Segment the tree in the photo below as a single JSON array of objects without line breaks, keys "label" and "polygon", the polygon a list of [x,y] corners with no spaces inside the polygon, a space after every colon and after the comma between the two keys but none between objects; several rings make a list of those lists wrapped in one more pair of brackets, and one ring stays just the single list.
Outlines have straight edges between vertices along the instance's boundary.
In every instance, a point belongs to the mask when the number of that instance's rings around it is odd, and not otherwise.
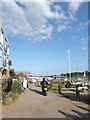
[{"label": "tree", "polygon": [[15,76],[15,72],[14,69],[11,69],[10,72],[9,72],[11,77]]},{"label": "tree", "polygon": [[18,77],[24,77],[26,76],[22,74],[24,73],[20,73],[19,72]]}]

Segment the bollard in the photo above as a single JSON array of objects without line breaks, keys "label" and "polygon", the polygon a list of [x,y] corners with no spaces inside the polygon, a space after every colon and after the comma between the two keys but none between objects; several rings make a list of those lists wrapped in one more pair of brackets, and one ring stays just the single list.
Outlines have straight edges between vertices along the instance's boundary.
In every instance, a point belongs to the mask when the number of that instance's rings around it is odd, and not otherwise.
[{"label": "bollard", "polygon": [[60,95],[61,93],[61,87],[59,83],[58,87],[58,91]]},{"label": "bollard", "polygon": [[79,101],[80,103],[80,89],[79,91],[78,87],[76,87],[76,101]]},{"label": "bollard", "polygon": [[52,83],[50,81],[50,89],[52,89]]}]

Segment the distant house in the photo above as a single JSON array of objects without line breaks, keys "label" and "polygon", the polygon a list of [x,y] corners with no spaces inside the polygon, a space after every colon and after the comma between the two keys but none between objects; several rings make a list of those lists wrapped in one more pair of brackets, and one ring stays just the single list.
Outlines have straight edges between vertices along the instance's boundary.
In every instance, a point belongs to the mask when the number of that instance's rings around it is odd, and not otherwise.
[{"label": "distant house", "polygon": [[18,75],[21,73],[27,77],[30,77],[30,72],[25,72],[27,71],[22,72],[18,71],[20,72],[15,72],[17,76]]},{"label": "distant house", "polygon": [[8,39],[7,39],[4,31],[2,27],[0,27],[0,79],[2,75],[2,71],[5,70],[9,69],[8,68],[9,56],[9,49],[10,45]]},{"label": "distant house", "polygon": [[23,72],[23,76],[24,74],[27,78],[28,77],[30,76],[30,72]]}]

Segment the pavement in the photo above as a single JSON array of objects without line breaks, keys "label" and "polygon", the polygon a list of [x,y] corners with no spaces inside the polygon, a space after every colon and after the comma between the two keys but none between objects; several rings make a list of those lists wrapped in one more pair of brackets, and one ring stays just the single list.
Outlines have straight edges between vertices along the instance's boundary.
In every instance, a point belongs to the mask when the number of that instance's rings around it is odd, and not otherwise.
[{"label": "pavement", "polygon": [[41,90],[41,88],[34,85],[35,84],[30,84],[29,88],[27,89],[26,94],[23,93],[21,94],[16,102],[10,105],[3,105],[2,108],[2,117],[5,118],[65,118],[69,117],[73,119],[80,118],[85,118],[83,119],[89,118],[88,114],[90,111],[89,107],[90,107],[88,104],[82,101],[81,102],[77,102],[74,100],[68,98],[64,96],[64,94],[61,95],[57,93],[53,93],[52,91],[48,91],[48,95],[47,96],[43,96]]}]

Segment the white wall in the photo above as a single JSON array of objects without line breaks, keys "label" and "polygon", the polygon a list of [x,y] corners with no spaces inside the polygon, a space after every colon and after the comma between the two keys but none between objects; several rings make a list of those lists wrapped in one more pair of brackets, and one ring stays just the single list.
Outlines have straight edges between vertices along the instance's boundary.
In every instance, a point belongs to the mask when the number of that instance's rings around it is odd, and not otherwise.
[{"label": "white wall", "polygon": [[0,42],[3,46],[3,35],[0,30]]},{"label": "white wall", "polygon": [[7,51],[7,55],[9,55],[9,47],[8,45]]},{"label": "white wall", "polygon": [[3,59],[5,61],[6,59],[6,64],[5,68],[7,69],[8,60],[9,58],[9,44],[7,39],[3,31],[3,34],[1,28],[0,30],[0,57],[1,55],[0,60],[0,67],[4,67],[3,64]]}]

